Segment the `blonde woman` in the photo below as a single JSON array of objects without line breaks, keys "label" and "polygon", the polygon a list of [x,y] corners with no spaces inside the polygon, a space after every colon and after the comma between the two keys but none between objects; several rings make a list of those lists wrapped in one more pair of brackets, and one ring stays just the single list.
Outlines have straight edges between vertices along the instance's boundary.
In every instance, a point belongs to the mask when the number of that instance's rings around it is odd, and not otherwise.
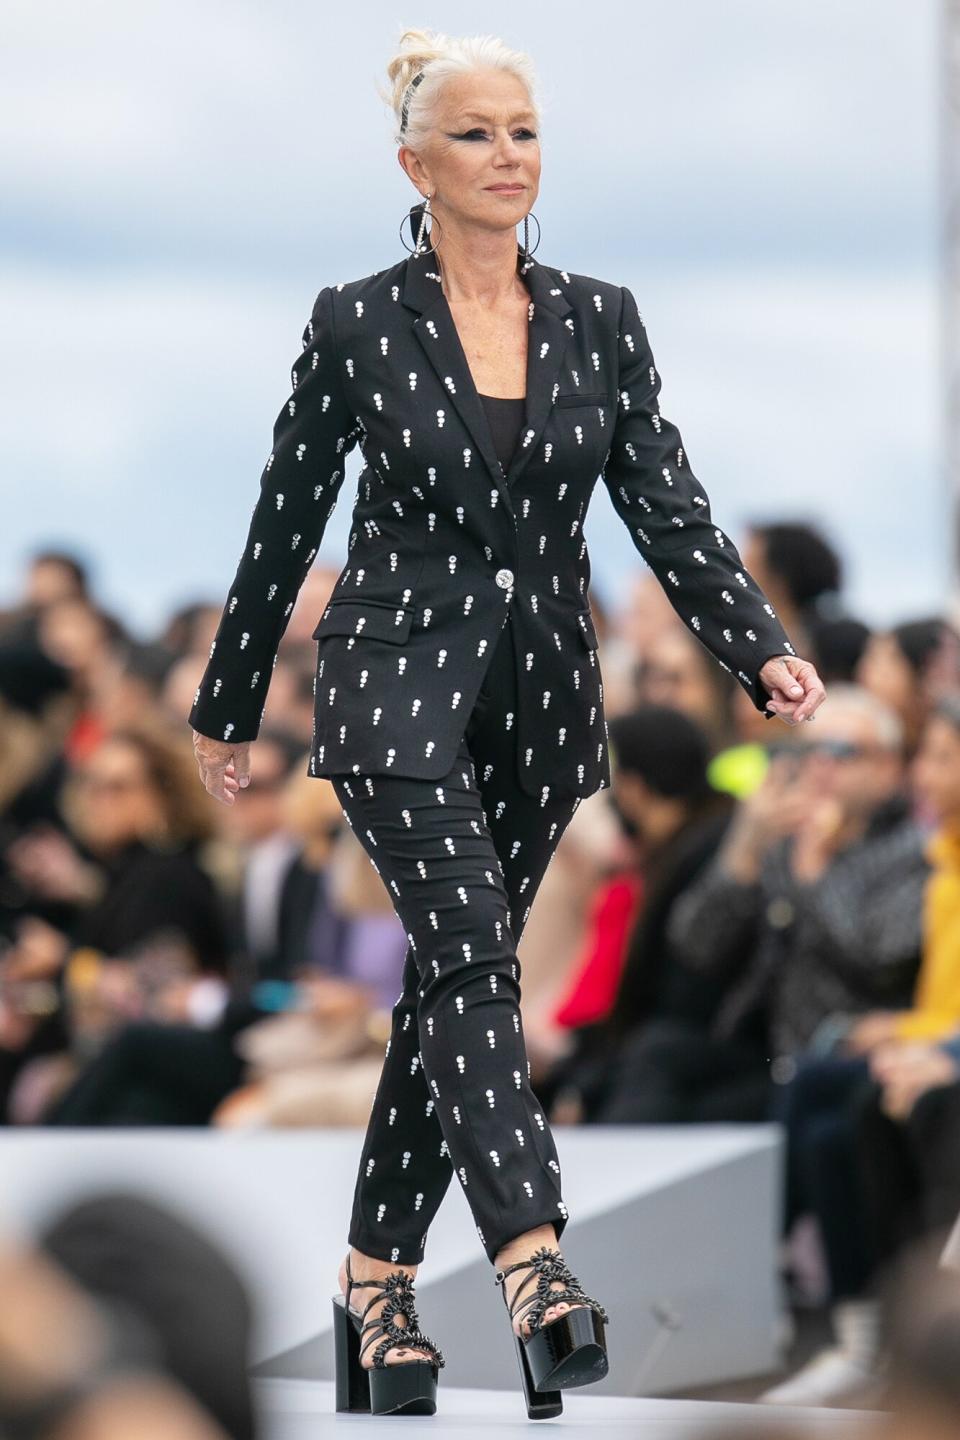
[{"label": "blonde woman", "polygon": [[412,1291],[431,1220],[456,1175],[510,1311],[529,1416],[560,1414],[563,1388],[597,1381],[607,1372],[603,1306],[585,1294],[556,1245],[568,1221],[555,1142],[530,1084],[521,1017],[517,947],[543,872],[581,799],[610,784],[610,768],[583,521],[598,473],[633,540],[684,621],[764,711],[792,724],[811,716],[825,694],[812,664],[798,658],[776,615],[718,525],[672,424],[658,413],[659,379],[634,297],[627,288],[534,259],[529,223],[541,182],[541,114],[532,62],[493,36],[456,38],[408,29],[388,67],[399,163],[422,198],[400,225],[407,256],[372,275],[321,289],[293,373],[293,391],[281,412],[242,558],[189,719],[206,788],[229,805],[243,788],[280,638],[343,481],[346,456],[358,443],[363,456],[346,561],[314,634],[319,643],[311,775],[330,777],[348,820],[382,878],[409,938],[404,977],[360,1162],[336,1312],[337,1408],[434,1413],[441,1353],[419,1329]]}]

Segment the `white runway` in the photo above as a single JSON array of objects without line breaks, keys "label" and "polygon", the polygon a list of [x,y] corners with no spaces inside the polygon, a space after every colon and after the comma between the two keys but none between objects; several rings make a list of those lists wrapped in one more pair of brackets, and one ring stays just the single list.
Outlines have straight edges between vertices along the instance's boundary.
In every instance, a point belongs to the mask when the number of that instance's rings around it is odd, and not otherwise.
[{"label": "white runway", "polygon": [[854,1410],[812,1410],[700,1401],[626,1398],[589,1394],[589,1387],[565,1393],[563,1415],[551,1420],[528,1421],[518,1375],[515,1391],[446,1387],[441,1376],[437,1414],[428,1417],[337,1414],[334,1409],[334,1384],[329,1381],[259,1380],[255,1388],[264,1424],[264,1440],[315,1440],[343,1433],[383,1436],[385,1423],[401,1426],[405,1440],[452,1440],[480,1435],[495,1425],[498,1440],[529,1440],[532,1435],[559,1429],[591,1434],[592,1440],[733,1440],[737,1436],[761,1440],[776,1424],[781,1432],[794,1427],[799,1435],[854,1440],[868,1415]]},{"label": "white runway", "polygon": [[593,1127],[557,1129],[571,1216],[563,1247],[575,1271],[607,1307],[610,1372],[603,1382],[564,1393],[564,1413],[554,1420],[528,1421],[511,1332],[486,1259],[479,1251],[465,1198],[454,1184],[431,1229],[429,1255],[418,1276],[420,1320],[445,1351],[436,1416],[337,1415],[334,1403],[331,1297],[346,1244],[345,1230],[362,1136],[349,1128],[300,1132],[13,1130],[0,1137],[0,1228],[27,1235],[75,1198],[119,1186],[145,1193],[190,1219],[234,1261],[256,1304],[251,1368],[266,1440],[312,1440],[351,1428],[383,1436],[384,1421],[400,1422],[405,1436],[446,1440],[496,1429],[500,1440],[531,1435],[530,1426],[577,1428],[621,1440],[766,1440],[771,1434],[859,1440],[864,1412],[785,1410],[781,1407],[669,1397],[756,1377],[775,1377],[782,1364],[777,1338],[782,1300],[776,1283],[781,1135],[773,1126]]}]

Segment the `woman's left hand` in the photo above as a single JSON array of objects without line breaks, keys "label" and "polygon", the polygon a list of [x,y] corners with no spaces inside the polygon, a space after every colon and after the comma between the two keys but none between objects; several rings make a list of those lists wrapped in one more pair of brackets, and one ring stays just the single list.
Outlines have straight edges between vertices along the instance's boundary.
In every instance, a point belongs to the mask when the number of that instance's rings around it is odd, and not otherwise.
[{"label": "woman's left hand", "polygon": [[786,654],[769,658],[760,669],[759,677],[770,696],[768,707],[788,724],[794,724],[810,719],[825,697],[825,688],[812,663],[792,655]]},{"label": "woman's left hand", "polygon": [[920,1097],[932,1089],[956,1084],[958,1079],[958,1065],[951,1055],[935,1045],[922,1046],[901,1046],[900,1057],[888,1056],[880,1072],[874,1076],[883,1086],[881,1108],[891,1119],[906,1119]]},{"label": "woman's left hand", "polygon": [[898,1038],[897,1024],[899,1011],[871,1011],[860,1017],[851,1027],[844,1038],[844,1047],[848,1054],[867,1056],[878,1047]]}]

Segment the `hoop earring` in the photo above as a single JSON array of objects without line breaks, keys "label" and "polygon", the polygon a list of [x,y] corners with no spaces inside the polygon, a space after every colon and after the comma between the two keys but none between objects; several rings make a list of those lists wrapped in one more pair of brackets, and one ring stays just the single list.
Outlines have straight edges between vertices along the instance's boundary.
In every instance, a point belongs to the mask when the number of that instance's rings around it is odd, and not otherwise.
[{"label": "hoop earring", "polygon": [[[423,240],[425,226],[428,218],[440,229],[440,236],[442,240],[442,229],[430,209],[430,196],[426,196],[422,204],[412,207],[407,217],[401,222],[400,231],[400,237],[405,249],[413,255],[430,254],[436,253],[437,245],[425,246]],[[417,209],[421,209],[421,221],[414,248],[407,245],[404,236],[404,225],[408,219],[413,233],[414,214]]]},{"label": "hoop earring", "polygon": [[[531,210],[524,218],[524,244],[523,246],[525,262],[529,260],[531,256],[539,246],[541,235],[541,230],[539,221]],[[537,241],[531,252],[529,245],[529,227],[528,222],[531,215],[536,220],[538,232]]]}]

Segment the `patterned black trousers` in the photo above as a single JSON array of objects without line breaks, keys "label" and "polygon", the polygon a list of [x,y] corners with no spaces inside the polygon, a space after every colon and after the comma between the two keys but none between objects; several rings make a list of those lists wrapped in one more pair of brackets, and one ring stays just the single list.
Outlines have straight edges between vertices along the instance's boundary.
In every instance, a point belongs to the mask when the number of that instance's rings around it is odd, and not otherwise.
[{"label": "patterned black trousers", "polygon": [[482,1245],[491,1262],[507,1241],[541,1224],[552,1223],[559,1238],[567,1222],[559,1162],[551,1130],[531,1087],[520,1008],[521,981],[517,947],[542,877],[567,824],[580,804],[578,797],[540,799],[525,795],[516,781],[513,725],[517,707],[512,625],[506,621],[451,770],[438,781],[387,775],[330,777],[346,818],[385,884],[408,938],[401,993],[393,1007],[391,1033],[360,1159],[348,1239],[362,1253],[391,1262],[418,1265],[423,1259],[429,1226],[455,1173],[471,1209]]}]

